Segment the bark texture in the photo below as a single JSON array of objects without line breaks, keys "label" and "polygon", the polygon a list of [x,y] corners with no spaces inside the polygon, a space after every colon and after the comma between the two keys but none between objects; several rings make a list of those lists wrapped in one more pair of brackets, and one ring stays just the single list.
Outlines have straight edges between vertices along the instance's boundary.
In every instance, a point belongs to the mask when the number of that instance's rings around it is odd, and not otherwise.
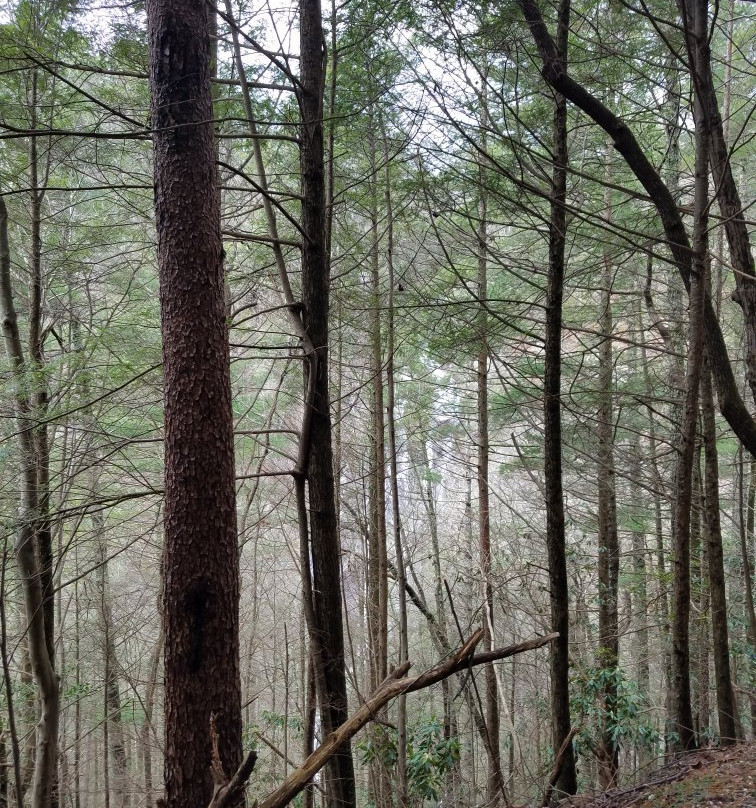
[{"label": "bark texture", "polygon": [[147,5],[155,169],[155,191],[165,383],[165,478],[163,623],[165,634],[165,796],[167,808],[206,808],[212,796],[210,719],[214,715],[221,763],[230,777],[241,762],[241,723],[238,631],[239,582],[228,344],[224,300],[223,263],[211,106],[210,78],[209,7],[199,0],[150,0]]}]

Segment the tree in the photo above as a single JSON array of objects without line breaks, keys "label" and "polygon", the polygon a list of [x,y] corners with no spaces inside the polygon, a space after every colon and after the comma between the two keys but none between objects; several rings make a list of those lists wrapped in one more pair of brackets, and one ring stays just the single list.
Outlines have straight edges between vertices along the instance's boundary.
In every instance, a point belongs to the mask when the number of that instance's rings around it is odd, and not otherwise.
[{"label": "tree", "polygon": [[211,719],[217,729],[220,763],[228,775],[236,771],[241,761],[241,724],[238,621],[239,581],[229,360],[210,81],[209,6],[197,0],[150,0],[147,5],[154,142],[155,199],[163,344],[165,421],[165,497],[163,569],[163,620],[165,635],[165,798],[166,808],[206,808],[213,793]]},{"label": "tree", "polygon": [[[601,784],[607,789],[616,785],[619,762],[619,749],[616,736],[611,727],[611,717],[617,711],[617,673],[619,661],[619,621],[618,617],[619,547],[617,524],[616,482],[614,454],[613,359],[613,332],[614,328],[612,306],[613,268],[608,246],[603,254],[602,291],[600,322],[602,340],[599,350],[599,410],[597,418],[598,502],[598,590],[599,606],[597,667],[607,672],[602,698],[602,738],[597,750]],[[612,191],[608,187],[605,192],[607,221],[612,219]],[[613,149],[607,149],[607,178],[611,177]]]},{"label": "tree", "polygon": [[[536,50],[518,5],[370,3],[306,10],[301,29],[298,6],[227,0],[207,22],[212,105],[182,120],[148,121],[148,44],[142,12],[125,6],[105,19],[44,0],[16,0],[0,29],[0,192],[7,211],[8,276],[23,363],[5,353],[0,370],[0,511],[9,549],[1,593],[0,801],[31,800],[39,706],[21,570],[11,557],[11,538],[26,529],[29,481],[40,503],[33,517],[47,648],[59,679],[58,772],[60,803],[75,808],[155,801],[164,713],[160,559],[163,543],[163,389],[151,153],[165,171],[191,151],[197,183],[217,183],[223,244],[192,216],[208,198],[168,210],[164,202],[180,184],[158,184],[162,257],[180,225],[186,250],[177,294],[164,298],[167,327],[175,324],[178,298],[218,326],[219,340],[208,340],[192,321],[194,358],[230,340],[202,384],[229,363],[235,464],[220,463],[226,513],[237,509],[237,527],[220,520],[228,564],[238,558],[242,705],[233,756],[220,761],[226,717],[198,711],[189,748],[203,808],[237,803],[255,756],[236,769],[241,741],[258,752],[247,800],[277,808],[300,793],[303,804],[377,801],[412,808],[423,793],[463,808],[482,802],[507,759],[505,802],[539,804],[556,791],[598,787],[616,760],[619,785],[627,785],[676,741],[670,624],[680,640],[688,624],[693,732],[708,738],[715,724],[713,661],[723,739],[739,735],[736,694],[745,708],[751,673],[753,514],[744,449],[718,412],[703,364],[698,407],[682,408],[694,394],[698,307],[687,308],[684,275],[696,300],[699,267],[712,261],[711,305],[739,387],[748,390],[742,307],[721,289],[749,285],[741,232],[734,247],[724,229],[743,215],[729,188],[722,210],[714,203],[729,181],[714,147],[717,97],[706,99],[707,73],[719,100],[732,179],[748,168],[747,18],[708,14],[707,54],[692,40],[694,11],[686,5],[670,12],[581,7],[579,24],[559,25],[569,8],[541,5],[571,80],[591,95],[573,96],[612,129],[611,138],[585,112],[528,67]],[[208,404],[171,384],[168,476],[227,451],[209,444],[229,423],[209,414],[183,459],[176,456],[176,414]],[[626,138],[625,126],[671,196],[691,246],[687,272],[638,173],[645,166]],[[561,619],[564,637],[514,666],[489,655],[488,646],[547,632]],[[443,659],[440,686],[413,698],[405,662],[427,669]],[[182,645],[174,629],[167,649],[170,724],[179,703],[173,672]],[[201,573],[184,552],[168,597],[181,596]],[[709,129],[709,201],[701,206],[702,170],[702,136]],[[463,659],[453,648],[481,626],[480,653]],[[209,116],[215,138],[189,143]],[[184,508],[169,480],[169,516]],[[225,305],[217,303],[222,249]],[[189,527],[206,538],[203,511]],[[176,352],[167,357],[168,381],[177,368]],[[195,19],[182,13],[176,37]],[[361,753],[344,769],[350,743]],[[166,70],[175,43],[164,38]],[[691,564],[684,561],[687,519]]]},{"label": "tree", "polygon": [[[547,82],[588,115],[611,136],[616,147],[645,190],[657,210],[675,263],[687,289],[691,286],[693,252],[685,225],[674,198],[625,122],[570,76],[560,63],[557,49],[534,0],[518,0],[538,49],[543,64],[542,75]],[[703,320],[707,341],[707,353],[710,359],[721,412],[733,430],[752,454],[756,454],[756,424],[744,404],[735,380],[725,342],[709,296],[704,294]],[[749,331],[756,328],[756,319],[747,314],[746,326]]]},{"label": "tree", "polygon": [[[324,147],[323,138],[323,93],[324,81],[322,12],[319,0],[300,0],[300,86],[298,97],[301,118],[300,137],[301,193],[303,323],[313,349],[307,358],[306,375],[308,421],[301,436],[307,457],[306,472],[309,500],[309,552],[302,556],[303,566],[312,563],[311,597],[312,631],[322,721],[326,734],[334,732],[348,718],[342,616],[340,550],[337,526],[328,369],[330,271],[326,252]],[[353,760],[348,738],[328,762],[329,808],[353,808],[356,800]]]},{"label": "tree", "polygon": [[18,423],[22,483],[18,532],[14,549],[23,585],[26,627],[31,667],[39,692],[41,710],[36,731],[36,748],[31,794],[31,808],[49,808],[53,805],[57,758],[60,697],[59,686],[51,653],[52,641],[48,641],[45,602],[47,594],[43,586],[39,542],[40,515],[38,475],[32,425],[28,422],[34,412],[27,391],[26,375],[28,371],[18,326],[18,319],[13,300],[10,266],[10,248],[7,229],[7,210],[4,200],[0,196],[0,296],[6,352],[12,364],[15,387],[15,413]]},{"label": "tree", "polygon": [[[569,598],[566,557],[565,519],[562,480],[561,373],[562,304],[564,291],[565,251],[567,220],[565,208],[568,153],[567,130],[567,100],[558,90],[554,99],[554,165],[552,179],[551,217],[549,231],[549,268],[546,307],[544,390],[544,458],[546,507],[546,539],[548,555],[552,628],[561,635],[553,647],[551,655],[551,695],[553,738],[553,748],[558,751],[571,735],[569,696]],[[555,786],[562,792],[572,794],[578,790],[574,754],[570,743],[565,752]],[[560,60],[566,66],[570,15],[570,0],[560,2],[557,40]]]}]

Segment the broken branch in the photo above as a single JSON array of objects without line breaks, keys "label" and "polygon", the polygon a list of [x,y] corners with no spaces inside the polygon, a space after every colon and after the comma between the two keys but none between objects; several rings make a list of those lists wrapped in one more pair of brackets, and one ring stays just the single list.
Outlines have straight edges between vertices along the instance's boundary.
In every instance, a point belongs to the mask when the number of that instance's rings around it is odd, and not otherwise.
[{"label": "broken branch", "polygon": [[505,658],[546,645],[560,636],[554,633],[501,649],[476,655],[472,654],[483,635],[483,629],[478,629],[451,657],[430,670],[411,678],[403,678],[409,668],[406,664],[393,671],[367,700],[340,726],[327,737],[323,742],[287,779],[281,786],[257,804],[255,808],[282,808],[304,789],[317,772],[321,770],[342,745],[355,735],[389,702],[401,694],[419,690],[436,683],[466,668]]}]

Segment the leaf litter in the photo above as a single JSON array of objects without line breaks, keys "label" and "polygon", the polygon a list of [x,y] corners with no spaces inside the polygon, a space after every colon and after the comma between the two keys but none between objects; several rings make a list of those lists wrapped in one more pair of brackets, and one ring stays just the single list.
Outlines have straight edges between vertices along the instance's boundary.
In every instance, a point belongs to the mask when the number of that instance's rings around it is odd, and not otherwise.
[{"label": "leaf litter", "polygon": [[719,748],[705,748],[682,756],[660,768],[642,783],[590,796],[581,795],[559,802],[559,808],[756,808],[756,743],[752,742]]}]

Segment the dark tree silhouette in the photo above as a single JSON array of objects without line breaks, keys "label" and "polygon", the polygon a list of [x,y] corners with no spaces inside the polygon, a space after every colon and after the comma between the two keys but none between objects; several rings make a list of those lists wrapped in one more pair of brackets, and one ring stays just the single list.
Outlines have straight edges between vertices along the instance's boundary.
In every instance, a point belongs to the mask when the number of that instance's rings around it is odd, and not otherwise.
[{"label": "dark tree silhouette", "polygon": [[229,775],[236,771],[241,759],[241,723],[238,635],[239,581],[234,478],[234,462],[227,327],[224,306],[223,256],[218,205],[210,84],[209,6],[199,0],[149,0],[147,5],[154,141],[156,222],[158,246],[165,387],[165,498],[163,568],[163,619],[165,631],[165,798],[168,808],[206,808],[212,796],[210,720],[214,715],[221,764]]}]

